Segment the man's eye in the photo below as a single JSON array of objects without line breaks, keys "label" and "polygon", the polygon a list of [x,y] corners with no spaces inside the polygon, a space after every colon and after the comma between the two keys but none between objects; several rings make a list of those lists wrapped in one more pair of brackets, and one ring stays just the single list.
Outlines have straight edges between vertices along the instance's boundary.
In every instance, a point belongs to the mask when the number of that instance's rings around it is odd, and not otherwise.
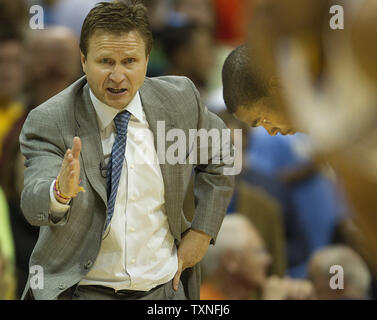
[{"label": "man's eye", "polygon": [[105,58],[101,60],[101,63],[106,64],[111,64],[111,60],[106,58]]},{"label": "man's eye", "polygon": [[126,61],[127,64],[133,63],[135,60],[134,58],[127,58]]}]

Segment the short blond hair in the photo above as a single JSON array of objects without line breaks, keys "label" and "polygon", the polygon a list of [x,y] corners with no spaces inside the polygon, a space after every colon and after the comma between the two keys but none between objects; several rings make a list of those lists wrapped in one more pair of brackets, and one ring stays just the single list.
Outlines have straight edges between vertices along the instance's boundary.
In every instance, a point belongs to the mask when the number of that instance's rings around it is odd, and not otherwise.
[{"label": "short blond hair", "polygon": [[344,245],[332,245],[327,247],[317,250],[312,256],[309,262],[308,275],[310,279],[314,282],[318,279],[322,279],[329,276],[329,271],[332,265],[340,265],[344,271],[344,281],[347,286],[358,289],[365,295],[367,295],[371,282],[371,275],[368,267],[359,254],[349,247]]}]

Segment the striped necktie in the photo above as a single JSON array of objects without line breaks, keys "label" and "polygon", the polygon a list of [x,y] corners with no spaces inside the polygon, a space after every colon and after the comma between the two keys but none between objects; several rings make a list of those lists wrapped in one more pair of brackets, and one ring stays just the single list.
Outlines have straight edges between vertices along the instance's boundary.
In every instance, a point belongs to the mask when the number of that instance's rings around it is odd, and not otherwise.
[{"label": "striped necktie", "polygon": [[122,170],[123,163],[125,155],[126,144],[127,138],[127,131],[129,120],[131,116],[131,113],[127,111],[118,114],[114,119],[115,124],[117,133],[112,149],[111,156],[108,167],[107,176],[107,190],[108,194],[107,215],[105,227],[104,231],[106,230],[112,218],[114,210],[117,192]]}]

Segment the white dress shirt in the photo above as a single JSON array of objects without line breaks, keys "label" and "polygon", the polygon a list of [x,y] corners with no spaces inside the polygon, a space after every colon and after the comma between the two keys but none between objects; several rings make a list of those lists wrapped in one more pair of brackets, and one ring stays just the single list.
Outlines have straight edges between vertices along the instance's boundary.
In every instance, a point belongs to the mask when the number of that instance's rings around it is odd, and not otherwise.
[{"label": "white dress shirt", "polygon": [[[156,286],[170,281],[174,276],[178,268],[177,250],[169,226],[165,211],[164,184],[154,144],[154,138],[147,121],[143,110],[139,93],[137,93],[133,99],[124,110],[128,110],[132,114],[128,126],[127,141],[124,161],[115,204],[114,213],[110,224],[104,234],[99,254],[93,266],[80,285],[100,285],[113,288],[117,290],[125,289],[132,290],[148,291]],[[90,96],[96,112],[105,160],[107,165],[110,158],[112,148],[116,135],[115,125],[113,120],[119,111],[106,105],[97,99],[90,90]],[[67,211],[69,206],[58,203],[55,199],[51,185],[50,194],[50,212],[57,212]]]}]

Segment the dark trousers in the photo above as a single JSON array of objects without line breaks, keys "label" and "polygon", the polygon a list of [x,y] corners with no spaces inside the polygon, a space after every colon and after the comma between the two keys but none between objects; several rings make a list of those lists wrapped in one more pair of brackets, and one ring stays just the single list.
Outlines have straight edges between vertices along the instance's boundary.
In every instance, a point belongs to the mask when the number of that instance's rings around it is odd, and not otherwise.
[{"label": "dark trousers", "polygon": [[68,289],[58,296],[58,300],[185,300],[187,299],[185,295],[183,286],[181,282],[179,284],[178,290],[174,292],[172,281],[166,283],[158,286],[148,291],[121,290],[116,292],[111,288],[99,286],[80,286],[76,285]]}]

